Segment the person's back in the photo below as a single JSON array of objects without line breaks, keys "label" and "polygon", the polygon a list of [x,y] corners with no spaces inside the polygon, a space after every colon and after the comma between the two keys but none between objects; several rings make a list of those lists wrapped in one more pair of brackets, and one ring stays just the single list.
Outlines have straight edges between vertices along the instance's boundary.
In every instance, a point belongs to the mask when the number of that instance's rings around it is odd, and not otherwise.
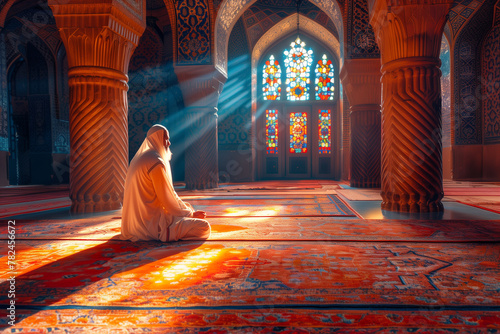
[{"label": "person's back", "polygon": [[195,239],[207,239],[210,235],[210,224],[205,220],[199,218],[205,218],[205,213],[201,211],[194,211],[190,205],[182,201],[174,190],[170,168],[169,139],[167,130],[159,125],[155,125],[149,130],[146,138],[131,162],[127,173],[122,214],[122,238],[134,241],[141,240],[154,240],[169,241]]}]

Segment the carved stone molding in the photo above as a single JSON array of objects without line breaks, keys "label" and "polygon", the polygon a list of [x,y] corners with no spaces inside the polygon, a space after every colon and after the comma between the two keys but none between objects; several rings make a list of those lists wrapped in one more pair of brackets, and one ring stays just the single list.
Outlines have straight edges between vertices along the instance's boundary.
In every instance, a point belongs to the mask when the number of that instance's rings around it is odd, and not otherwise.
[{"label": "carved stone molding", "polygon": [[452,6],[453,0],[429,0],[416,2],[411,0],[376,0],[371,1],[370,16],[370,23],[374,29],[376,38],[379,48],[385,50],[381,55],[382,63],[384,64],[393,60],[408,57],[439,57],[440,47],[443,29],[447,19],[447,14]]},{"label": "carved stone molding", "polygon": [[128,66],[132,54],[145,28],[145,10],[139,11],[145,5],[142,0],[126,4],[122,1],[110,1],[106,3],[95,1],[82,2],[74,0],[49,0],[49,5],[52,9],[67,53],[69,69],[70,105],[70,197],[72,201],[71,211],[77,213],[88,213],[118,209],[122,206],[124,185],[128,164],[128,103],[127,98]]},{"label": "carved stone molding", "polygon": [[190,65],[186,66],[174,66],[174,70],[177,76],[182,93],[185,106],[203,106],[216,107],[218,103],[218,99],[227,78],[220,70],[212,65]]},{"label": "carved stone molding", "polygon": [[345,60],[344,65],[340,74],[340,77],[350,105],[350,106],[372,104],[380,105],[381,95],[381,85],[380,81],[381,77],[380,67],[381,67],[380,59],[351,59]]}]

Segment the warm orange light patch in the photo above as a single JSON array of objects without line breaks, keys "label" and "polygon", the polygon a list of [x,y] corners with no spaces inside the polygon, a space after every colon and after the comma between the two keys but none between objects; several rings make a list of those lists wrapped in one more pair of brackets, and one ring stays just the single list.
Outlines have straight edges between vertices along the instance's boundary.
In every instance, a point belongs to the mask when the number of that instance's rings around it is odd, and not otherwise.
[{"label": "warm orange light patch", "polygon": [[[208,279],[213,280],[225,280],[239,277],[242,274],[240,265],[246,261],[251,255],[250,251],[243,249],[224,248],[222,245],[204,245],[200,247],[186,252],[175,254],[133,270],[123,273],[123,277],[139,279],[144,282],[143,288],[152,290],[163,289],[182,289],[199,284]],[[233,265],[238,262],[238,266]]]},{"label": "warm orange light patch", "polygon": [[241,230],[248,229],[247,227],[236,226],[232,225],[221,225],[211,224],[211,229],[212,233],[220,233],[237,231]]},{"label": "warm orange light patch", "polygon": [[242,208],[232,207],[224,209],[224,216],[276,216],[283,210],[283,206],[269,206],[267,207],[257,207],[253,210],[246,208]]}]

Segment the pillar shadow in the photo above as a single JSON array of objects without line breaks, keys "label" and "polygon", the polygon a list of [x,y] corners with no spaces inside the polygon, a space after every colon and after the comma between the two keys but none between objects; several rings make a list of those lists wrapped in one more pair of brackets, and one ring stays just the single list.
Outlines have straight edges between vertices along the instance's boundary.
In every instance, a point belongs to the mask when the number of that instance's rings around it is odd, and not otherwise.
[{"label": "pillar shadow", "polygon": [[[49,263],[19,276],[15,277],[15,299],[16,313],[15,324],[19,324],[22,320],[33,315],[47,307],[65,300],[71,295],[99,281],[109,279],[113,276],[183,252],[189,251],[201,246],[206,241],[184,241],[169,243],[164,243],[157,241],[132,242],[119,240],[118,236],[103,243]],[[0,309],[5,311],[10,304],[8,293],[11,283],[7,281],[0,284],[0,288],[3,292],[0,296]],[[9,318],[3,316],[0,320],[0,327],[7,327]],[[45,241],[40,241],[42,250],[45,247],[52,247]]]}]

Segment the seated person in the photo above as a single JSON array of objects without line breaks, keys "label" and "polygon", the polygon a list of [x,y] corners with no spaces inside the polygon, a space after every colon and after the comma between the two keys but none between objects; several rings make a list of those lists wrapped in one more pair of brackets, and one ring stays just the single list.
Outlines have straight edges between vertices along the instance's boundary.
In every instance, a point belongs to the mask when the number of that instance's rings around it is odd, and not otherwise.
[{"label": "seated person", "polygon": [[208,221],[204,220],[207,214],[203,211],[195,211],[191,205],[181,200],[174,189],[170,165],[171,154],[170,149],[169,133],[165,127],[157,124],[148,131],[147,136],[131,162],[126,176],[121,228],[121,237],[130,241],[147,240],[160,240],[164,242],[181,240],[192,240],[207,239],[210,235],[211,229]]}]

